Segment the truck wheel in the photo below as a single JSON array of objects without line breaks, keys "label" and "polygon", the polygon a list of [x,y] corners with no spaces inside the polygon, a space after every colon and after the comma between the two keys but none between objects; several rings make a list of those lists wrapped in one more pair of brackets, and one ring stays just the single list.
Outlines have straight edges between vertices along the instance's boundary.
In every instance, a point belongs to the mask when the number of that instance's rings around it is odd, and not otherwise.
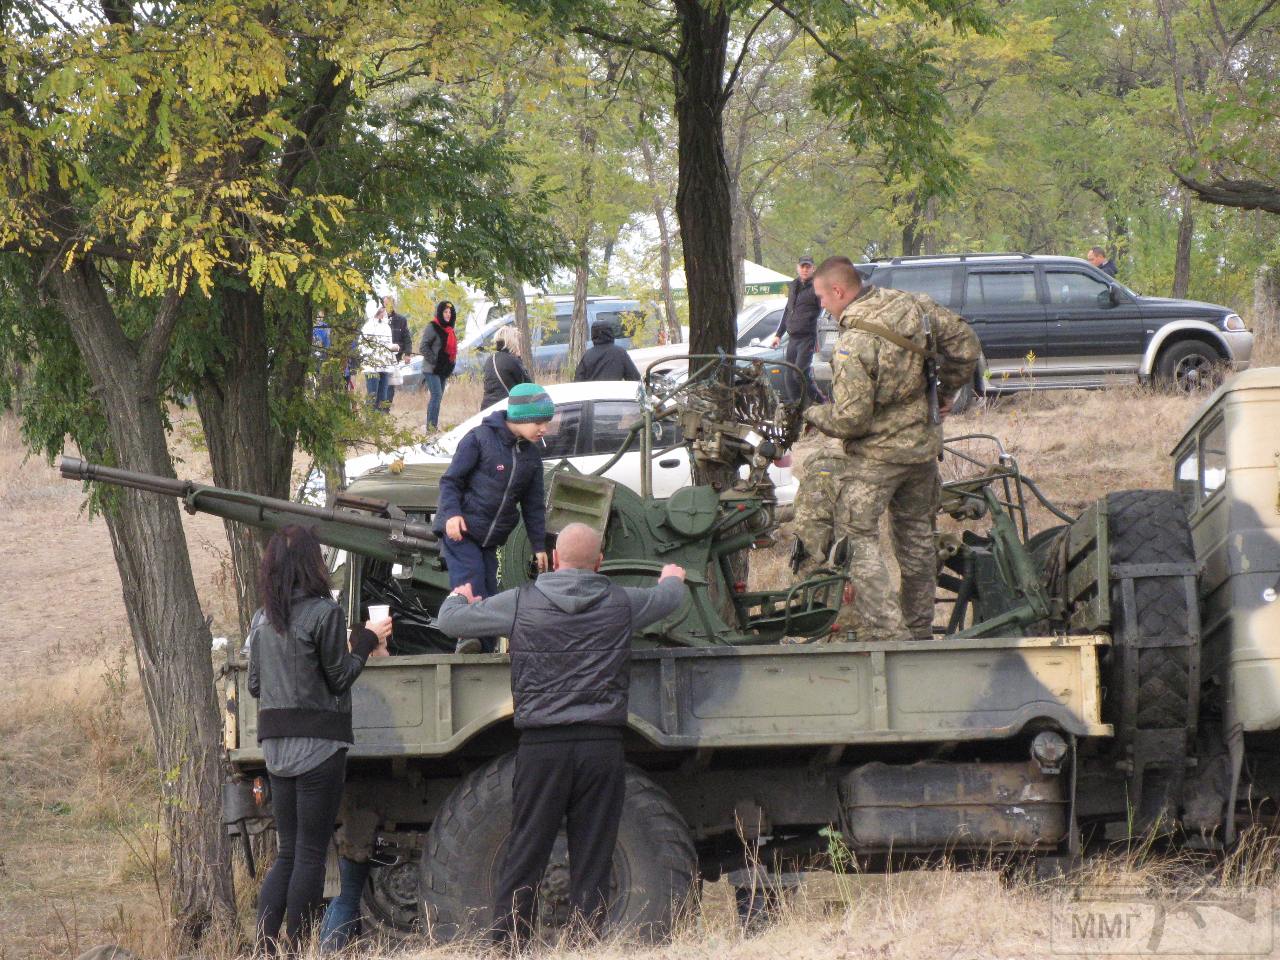
[{"label": "truck wheel", "polygon": [[[1185,512],[1178,494],[1172,491],[1136,490],[1110,494],[1107,498],[1110,540],[1110,559],[1112,564],[1194,563],[1194,551]],[[1139,728],[1185,728],[1190,718],[1189,688],[1192,648],[1184,647],[1148,647],[1138,651],[1138,683],[1136,721]],[[1194,611],[1188,610],[1185,583],[1180,576],[1142,577],[1134,581],[1138,634],[1145,637],[1186,637]],[[1127,628],[1121,582],[1114,580],[1111,586],[1112,631],[1118,645]],[[1113,674],[1109,683],[1118,701],[1128,678]],[[1113,671],[1119,668],[1122,658],[1113,655]]]},{"label": "truck wheel", "polygon": [[1198,340],[1184,340],[1171,345],[1162,352],[1157,363],[1157,377],[1160,382],[1180,392],[1191,393],[1203,388],[1213,388],[1221,379],[1223,359],[1210,345]]},{"label": "truck wheel", "polygon": [[[448,941],[486,931],[492,919],[493,892],[497,884],[511,827],[511,803],[514,754],[508,754],[469,774],[449,796],[430,830],[422,861],[419,893],[424,926],[436,940]],[[661,940],[670,933],[678,910],[690,899],[697,871],[697,859],[689,829],[668,795],[639,770],[627,768],[626,797],[614,856],[609,920],[610,930],[649,941]],[[554,929],[567,919],[567,846],[563,830],[558,838],[540,894],[539,913],[541,927]]]}]

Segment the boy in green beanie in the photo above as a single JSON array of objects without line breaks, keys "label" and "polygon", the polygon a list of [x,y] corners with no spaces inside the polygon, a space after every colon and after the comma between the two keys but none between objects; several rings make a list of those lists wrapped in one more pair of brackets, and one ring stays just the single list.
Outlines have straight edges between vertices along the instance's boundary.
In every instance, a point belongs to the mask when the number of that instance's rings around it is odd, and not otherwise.
[{"label": "boy in green beanie", "polygon": [[[489,597],[497,592],[497,552],[522,518],[541,572],[547,569],[544,484],[540,443],[556,410],[545,389],[529,382],[512,388],[506,410],[492,413],[462,439],[440,484],[439,505],[434,524],[449,574],[451,589],[469,583],[475,597]],[[497,638],[465,639],[458,641],[457,652],[494,652]]]}]

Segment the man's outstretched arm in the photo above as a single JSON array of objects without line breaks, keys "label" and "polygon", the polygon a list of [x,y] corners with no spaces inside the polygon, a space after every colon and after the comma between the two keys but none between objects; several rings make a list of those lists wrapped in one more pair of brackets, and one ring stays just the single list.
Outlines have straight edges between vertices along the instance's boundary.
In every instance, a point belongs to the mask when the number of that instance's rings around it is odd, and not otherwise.
[{"label": "man's outstretched arm", "polygon": [[496,636],[509,636],[514,627],[517,594],[517,590],[508,590],[489,598],[469,602],[466,593],[452,592],[442,604],[436,619],[436,627],[446,635],[454,638]]}]

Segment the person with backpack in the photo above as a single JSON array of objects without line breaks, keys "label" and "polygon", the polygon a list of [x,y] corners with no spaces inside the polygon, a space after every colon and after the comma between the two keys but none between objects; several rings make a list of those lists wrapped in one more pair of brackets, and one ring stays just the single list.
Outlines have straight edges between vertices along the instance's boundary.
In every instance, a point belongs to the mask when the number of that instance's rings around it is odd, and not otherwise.
[{"label": "person with backpack", "polygon": [[494,350],[484,364],[484,391],[480,409],[484,410],[507,398],[516,385],[533,382],[519,357],[521,339],[519,330],[512,324],[499,328],[494,337]]},{"label": "person with backpack", "polygon": [[418,351],[422,356],[422,366],[423,380],[430,394],[425,426],[430,430],[438,429],[439,415],[446,382],[455,368],[457,357],[456,316],[454,306],[450,301],[442,301],[437,304],[434,318],[426,327],[419,341]]}]

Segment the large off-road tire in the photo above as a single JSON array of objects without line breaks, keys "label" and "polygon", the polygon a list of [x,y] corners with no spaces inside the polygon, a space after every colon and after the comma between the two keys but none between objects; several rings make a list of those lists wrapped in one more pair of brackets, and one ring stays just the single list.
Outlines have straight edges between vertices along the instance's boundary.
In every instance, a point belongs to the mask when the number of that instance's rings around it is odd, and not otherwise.
[{"label": "large off-road tire", "polygon": [[1211,345],[1199,340],[1182,340],[1165,347],[1158,358],[1156,366],[1157,381],[1167,387],[1183,393],[1192,393],[1206,389],[1213,389],[1221,382],[1224,371],[1224,359]]},{"label": "large off-road tire", "polygon": [[[424,927],[438,941],[448,941],[481,933],[491,924],[493,897],[511,828],[514,754],[508,754],[470,773],[451,794],[431,827],[421,864],[420,898]],[[626,937],[656,942],[669,934],[678,912],[694,892],[697,861],[689,828],[665,791],[637,769],[628,767],[624,809],[614,856],[609,929]],[[544,880],[540,903],[540,923],[553,927],[565,919],[564,901],[567,893],[566,844],[562,830]]]},{"label": "large off-road tire", "polygon": [[[1111,564],[1194,564],[1194,550],[1183,504],[1175,491],[1133,490],[1111,494],[1107,497]],[[1155,647],[1139,650],[1136,722],[1139,729],[1185,727],[1190,719],[1189,685],[1193,647]],[[1172,639],[1186,636],[1195,614],[1189,609],[1185,581],[1181,576],[1141,577],[1134,582],[1138,635]],[[1127,629],[1121,581],[1112,581],[1110,595],[1113,633],[1118,653]],[[1117,672],[1124,658],[1113,655],[1109,687],[1117,703],[1128,680]]]}]

